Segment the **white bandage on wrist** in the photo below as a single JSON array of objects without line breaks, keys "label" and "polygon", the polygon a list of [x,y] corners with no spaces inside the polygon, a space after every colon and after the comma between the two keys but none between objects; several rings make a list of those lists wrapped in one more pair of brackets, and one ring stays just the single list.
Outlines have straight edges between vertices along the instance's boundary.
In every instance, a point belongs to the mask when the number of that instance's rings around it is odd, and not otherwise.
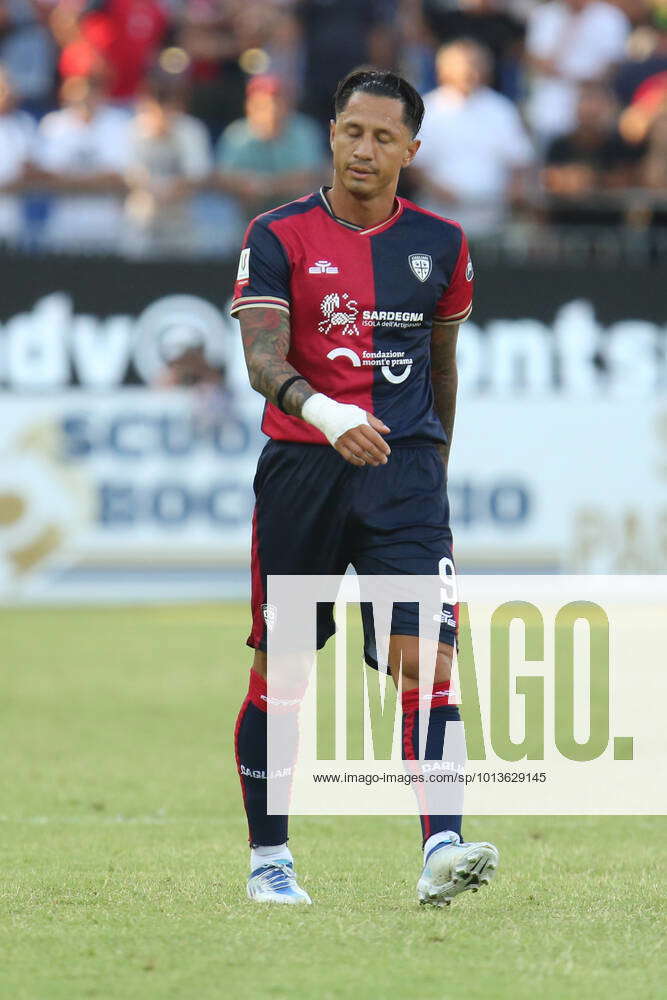
[{"label": "white bandage on wrist", "polygon": [[317,393],[307,399],[302,408],[301,415],[304,420],[317,428],[322,432],[333,446],[339,437],[347,431],[362,424],[368,424],[366,411],[356,405],[340,403],[321,393]]}]

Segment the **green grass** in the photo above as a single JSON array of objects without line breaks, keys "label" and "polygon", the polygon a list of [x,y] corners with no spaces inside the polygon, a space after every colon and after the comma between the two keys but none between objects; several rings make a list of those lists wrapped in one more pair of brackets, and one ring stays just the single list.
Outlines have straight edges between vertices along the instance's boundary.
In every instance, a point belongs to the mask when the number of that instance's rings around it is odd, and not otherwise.
[{"label": "green grass", "polygon": [[204,607],[1,611],[0,794],[0,997],[15,1000],[125,1000],[237,998],[428,998],[470,1000],[656,998],[665,996],[662,959],[664,911],[658,889],[666,823],[651,818],[479,818],[466,821],[467,839],[490,838],[501,846],[502,866],[494,886],[474,897],[467,893],[447,911],[420,909],[414,898],[420,859],[416,818],[295,818],[291,839],[304,883],[317,903],[312,908],[260,908],[245,901],[246,837],[232,753],[232,727],[246,684],[249,656],[244,647],[245,607]]}]

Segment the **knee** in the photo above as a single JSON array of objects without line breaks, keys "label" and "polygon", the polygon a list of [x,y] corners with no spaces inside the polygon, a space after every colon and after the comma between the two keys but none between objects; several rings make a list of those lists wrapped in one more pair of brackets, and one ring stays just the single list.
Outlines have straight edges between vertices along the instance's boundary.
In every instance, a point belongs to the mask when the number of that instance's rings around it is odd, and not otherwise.
[{"label": "knee", "polygon": [[[396,637],[392,636],[389,656],[391,673],[396,681],[400,668],[403,686],[414,687],[418,685],[420,674],[419,641],[417,637]],[[443,643],[438,643],[433,683],[440,683],[449,681],[451,676],[453,653],[453,647]],[[393,641],[406,638],[407,642]]]}]

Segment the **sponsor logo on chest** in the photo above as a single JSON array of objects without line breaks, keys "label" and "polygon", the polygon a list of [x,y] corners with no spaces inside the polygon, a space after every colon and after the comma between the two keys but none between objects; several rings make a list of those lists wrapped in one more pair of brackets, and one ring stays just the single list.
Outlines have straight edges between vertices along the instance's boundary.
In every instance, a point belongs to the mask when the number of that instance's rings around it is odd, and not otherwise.
[{"label": "sponsor logo on chest", "polygon": [[404,311],[378,310],[364,310],[362,314],[362,321],[364,325],[379,327],[404,328],[409,328],[422,326],[424,321],[424,312]]},{"label": "sponsor logo on chest", "polygon": [[359,311],[357,301],[347,293],[330,293],[323,298],[320,307],[323,318],[318,324],[318,331],[328,336],[332,331],[345,335],[359,335],[359,329],[356,322]]},{"label": "sponsor logo on chest", "polygon": [[343,336],[359,336],[360,332],[359,326],[400,329],[417,328],[424,324],[424,312],[401,310],[363,310],[360,317],[359,303],[347,293],[332,292],[324,296],[320,304],[320,311],[323,318],[318,322],[318,331],[326,336],[337,333]]}]

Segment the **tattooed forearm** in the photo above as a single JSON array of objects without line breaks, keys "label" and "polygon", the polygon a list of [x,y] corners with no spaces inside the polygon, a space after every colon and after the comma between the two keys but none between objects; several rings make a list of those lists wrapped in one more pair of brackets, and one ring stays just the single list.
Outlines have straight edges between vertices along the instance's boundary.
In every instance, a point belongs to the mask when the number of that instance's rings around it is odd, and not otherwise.
[{"label": "tattooed forearm", "polygon": [[[241,310],[239,314],[244,351],[251,386],[275,405],[280,387],[291,377],[300,374],[286,359],[290,345],[290,319],[288,314],[279,309],[258,307]],[[300,417],[302,404],[316,391],[304,379],[292,384],[283,397],[282,404],[284,411]]]},{"label": "tattooed forearm", "polygon": [[434,396],[435,408],[447,436],[448,444],[438,447],[446,468],[447,466],[453,433],[456,405],[458,378],[456,363],[456,344],[458,332],[458,325],[434,325],[431,343],[431,374]]}]

